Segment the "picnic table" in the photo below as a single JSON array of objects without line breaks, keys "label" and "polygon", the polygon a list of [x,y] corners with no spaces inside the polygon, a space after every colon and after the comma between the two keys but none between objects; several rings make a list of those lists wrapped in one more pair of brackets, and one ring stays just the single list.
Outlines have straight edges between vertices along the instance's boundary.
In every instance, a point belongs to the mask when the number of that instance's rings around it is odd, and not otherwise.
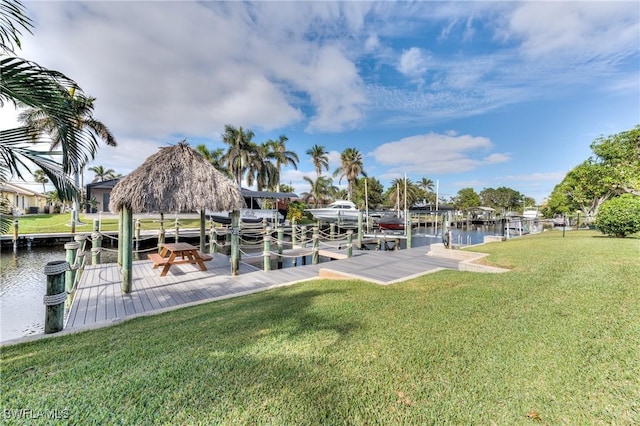
[{"label": "picnic table", "polygon": [[206,271],[207,268],[204,262],[212,259],[213,257],[209,255],[200,253],[197,247],[187,243],[166,243],[161,245],[161,250],[159,254],[153,253],[147,255],[149,260],[151,260],[154,264],[153,269],[163,266],[160,276],[166,276],[171,266],[172,265],[188,263],[199,265],[201,271]]}]

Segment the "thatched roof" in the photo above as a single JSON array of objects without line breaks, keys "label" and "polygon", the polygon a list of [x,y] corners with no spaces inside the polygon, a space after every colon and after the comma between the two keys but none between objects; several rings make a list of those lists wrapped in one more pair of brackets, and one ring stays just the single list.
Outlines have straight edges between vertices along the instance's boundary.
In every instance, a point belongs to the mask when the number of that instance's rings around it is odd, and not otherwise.
[{"label": "thatched roof", "polygon": [[141,166],[125,177],[116,185],[111,193],[109,208],[114,214],[129,205],[133,213],[149,212],[154,211],[168,213],[183,211],[197,211],[209,209],[214,211],[239,210],[243,203],[239,185],[217,170],[196,151],[189,146],[185,140],[174,146],[161,148],[159,152],[149,157]]}]

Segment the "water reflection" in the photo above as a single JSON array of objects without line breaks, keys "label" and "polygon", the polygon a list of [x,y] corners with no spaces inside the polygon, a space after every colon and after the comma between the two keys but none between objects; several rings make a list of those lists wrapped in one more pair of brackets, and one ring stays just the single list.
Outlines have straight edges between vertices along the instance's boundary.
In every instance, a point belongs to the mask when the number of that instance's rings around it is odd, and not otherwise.
[{"label": "water reflection", "polygon": [[31,250],[19,250],[15,252],[11,250],[3,250],[0,254],[0,305],[0,341],[7,340],[36,333],[42,333],[44,329],[44,321],[45,307],[43,303],[43,297],[46,291],[46,277],[44,273],[44,267],[49,261],[66,259],[64,249],[49,248],[35,248]]}]

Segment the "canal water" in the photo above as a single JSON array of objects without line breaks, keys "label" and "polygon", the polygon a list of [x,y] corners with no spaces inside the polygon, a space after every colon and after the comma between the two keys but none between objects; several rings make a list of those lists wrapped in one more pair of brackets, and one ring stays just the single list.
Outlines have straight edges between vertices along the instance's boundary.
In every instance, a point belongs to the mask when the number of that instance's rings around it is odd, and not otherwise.
[{"label": "canal water", "polygon": [[[43,334],[45,309],[43,298],[46,292],[46,277],[44,273],[44,267],[49,262],[59,260],[65,260],[65,252],[62,246],[57,247],[35,247],[31,249],[21,248],[16,251],[10,250],[3,250],[0,254],[0,342],[34,334]],[[493,235],[493,229],[475,227],[468,230],[453,229],[453,243],[464,245],[482,243],[484,235]],[[421,227],[414,230],[412,241],[414,247],[428,246],[432,243],[442,243],[441,236],[432,234],[434,229]],[[283,268],[303,265],[302,259],[297,260],[296,265],[289,259],[284,261]],[[103,252],[102,257],[106,262],[115,261],[115,254],[111,252]],[[308,255],[303,263],[310,264],[312,259]],[[276,268],[277,264],[273,264],[271,268]],[[394,234],[389,233],[390,238]]]}]

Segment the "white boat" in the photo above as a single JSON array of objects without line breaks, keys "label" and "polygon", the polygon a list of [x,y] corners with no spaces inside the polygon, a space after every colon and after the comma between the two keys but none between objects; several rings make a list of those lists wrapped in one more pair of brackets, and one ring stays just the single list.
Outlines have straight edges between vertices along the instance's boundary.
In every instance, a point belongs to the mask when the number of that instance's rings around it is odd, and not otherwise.
[{"label": "white boat", "polygon": [[353,202],[345,200],[337,200],[327,206],[328,207],[320,208],[306,209],[306,211],[310,212],[316,220],[328,222],[357,221],[360,211]]},{"label": "white boat", "polygon": [[[255,191],[243,188],[242,187],[241,192],[245,203],[245,207],[240,209],[240,221],[244,223],[259,223],[265,220],[270,223],[276,222],[280,223],[284,222],[287,212],[287,208],[280,208],[278,200],[290,198],[298,198],[297,194],[293,193],[270,192],[264,191]],[[206,211],[206,217],[218,223],[227,224],[231,224],[231,212],[227,211],[216,212]],[[272,208],[263,208],[265,205],[265,200],[272,200]]]},{"label": "white boat", "polygon": [[525,207],[523,211],[523,217],[526,219],[537,219],[539,215],[539,211],[537,207]]}]

